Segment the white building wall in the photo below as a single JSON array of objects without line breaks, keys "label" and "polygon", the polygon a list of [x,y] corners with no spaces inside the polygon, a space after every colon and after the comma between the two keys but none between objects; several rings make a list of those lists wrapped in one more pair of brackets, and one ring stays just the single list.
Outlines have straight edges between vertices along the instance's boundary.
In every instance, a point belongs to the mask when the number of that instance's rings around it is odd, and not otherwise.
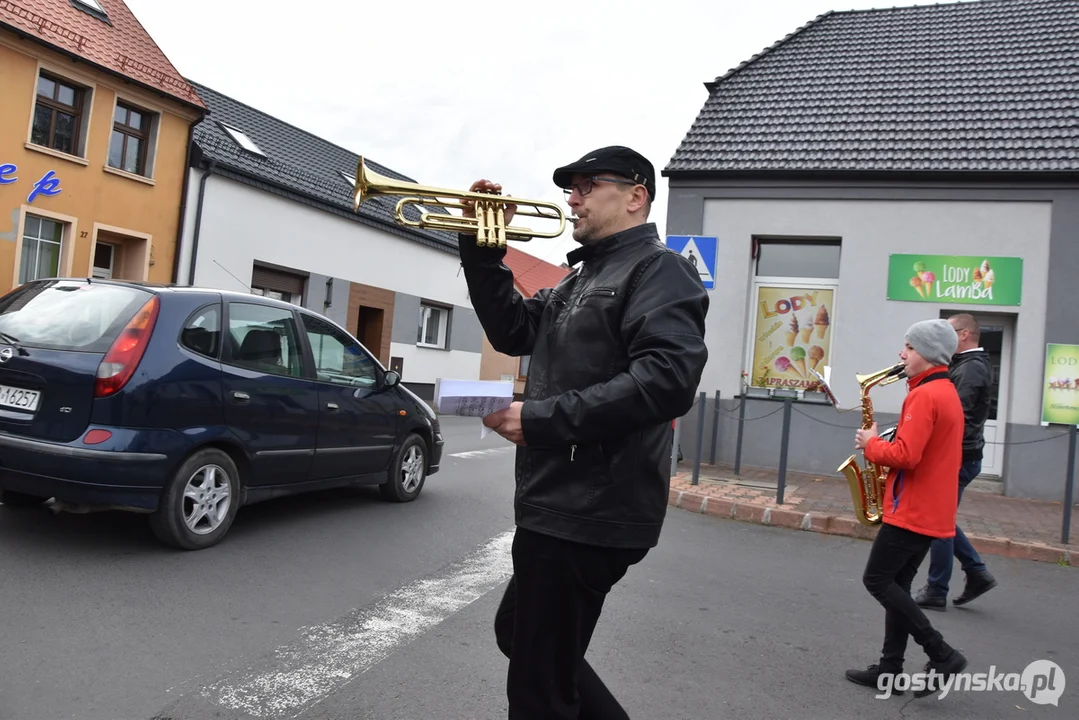
[{"label": "white building wall", "polygon": [[[726,398],[738,394],[740,373],[746,364],[753,272],[750,241],[754,236],[839,237],[842,243],[839,281],[832,324],[832,381],[840,397],[846,404],[857,403],[858,392],[854,374],[873,372],[896,362],[907,326],[921,320],[938,317],[941,309],[1015,315],[1015,338],[1008,422],[1035,425],[1041,420],[1039,382],[1043,372],[1051,207],[1049,202],[1021,202],[809,200],[706,200],[701,234],[718,237],[717,280],[707,321],[707,342],[711,354],[700,388],[711,393],[718,388]],[[1004,256],[1023,257],[1023,289],[1020,307],[897,302],[887,300],[888,257],[893,253]],[[874,404],[880,412],[898,413],[904,393],[885,391],[874,397]]]}]

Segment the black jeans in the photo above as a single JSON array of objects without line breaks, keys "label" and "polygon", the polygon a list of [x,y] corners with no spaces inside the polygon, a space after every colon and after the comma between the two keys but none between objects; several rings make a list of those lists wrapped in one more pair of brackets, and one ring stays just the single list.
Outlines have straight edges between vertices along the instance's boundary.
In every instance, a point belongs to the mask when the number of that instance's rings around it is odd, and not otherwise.
[{"label": "black jeans", "polygon": [[510,720],[628,720],[628,715],[584,658],[608,592],[648,551],[603,548],[579,544],[517,528],[512,546],[513,573],[493,622],[498,646],[509,659],[507,690]]},{"label": "black jeans", "polygon": [[902,671],[908,637],[912,637],[925,651],[932,662],[946,661],[952,651],[911,597],[910,588],[919,566],[928,553],[933,538],[888,524],[882,524],[872,546],[863,576],[864,586],[886,610],[884,642],[880,662],[881,671],[897,673]]}]

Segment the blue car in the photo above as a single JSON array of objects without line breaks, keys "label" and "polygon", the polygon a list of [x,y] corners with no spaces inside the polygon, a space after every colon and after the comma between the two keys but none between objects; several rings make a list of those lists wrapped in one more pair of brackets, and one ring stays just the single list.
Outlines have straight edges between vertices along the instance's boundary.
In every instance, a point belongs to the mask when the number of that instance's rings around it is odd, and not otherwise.
[{"label": "blue car", "polygon": [[155,535],[166,544],[191,551],[221,542],[242,505],[281,496],[348,485],[372,484],[390,501],[407,502],[417,498],[427,477],[439,469],[443,440],[435,412],[402,384],[398,373],[386,370],[355,338],[325,317],[285,302],[254,295],[205,289],[90,279],[47,279],[24,284],[0,298],[0,500],[6,506],[38,505],[52,498],[59,505],[102,507],[147,513]]}]

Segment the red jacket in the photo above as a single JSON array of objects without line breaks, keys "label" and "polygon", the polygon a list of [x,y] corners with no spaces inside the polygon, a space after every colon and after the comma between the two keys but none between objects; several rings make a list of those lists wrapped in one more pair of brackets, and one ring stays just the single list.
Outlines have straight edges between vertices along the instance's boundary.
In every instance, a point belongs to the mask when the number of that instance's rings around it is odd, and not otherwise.
[{"label": "red jacket", "polygon": [[948,377],[948,368],[940,365],[908,380],[908,394],[903,403],[896,433],[892,443],[878,437],[870,440],[864,449],[865,459],[889,467],[882,521],[922,534],[940,538],[954,537],[958,499],[958,478],[962,460],[964,414],[957,391]]}]

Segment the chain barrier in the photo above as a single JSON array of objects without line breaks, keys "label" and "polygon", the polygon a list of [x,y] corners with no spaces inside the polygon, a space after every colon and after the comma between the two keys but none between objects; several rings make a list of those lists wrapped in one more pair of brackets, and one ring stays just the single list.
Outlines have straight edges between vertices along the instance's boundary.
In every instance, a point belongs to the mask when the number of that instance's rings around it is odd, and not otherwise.
[{"label": "chain barrier", "polygon": [[[715,463],[718,440],[719,417],[724,416],[737,421],[738,429],[735,453],[734,472],[738,475],[741,464],[743,430],[745,423],[758,421],[784,411],[781,447],[780,452],[776,503],[782,505],[785,491],[787,452],[790,440],[791,414],[795,412],[815,423],[848,431],[856,431],[860,426],[843,425],[822,420],[795,406],[794,398],[784,398],[776,409],[755,417],[744,417],[745,405],[751,397],[740,395],[734,405],[734,410],[727,410],[717,394],[713,399],[702,393],[696,397],[690,409],[697,408],[703,402],[698,412],[700,425],[697,429],[697,445],[692,484],[696,486],[705,451],[704,444],[704,428],[711,424],[711,462]],[[1005,442],[1001,441],[985,441],[985,445],[1006,446],[1029,445],[1054,441],[1065,437],[1069,438],[1061,543],[1069,544],[1073,491],[1079,430],[1073,426],[1066,431],[1036,439]],[[708,408],[712,409],[713,419],[709,424],[704,414]],[[672,452],[672,474],[677,463]],[[676,428],[676,438],[680,433],[681,422]],[[853,408],[842,412],[856,411],[860,408]],[[680,460],[681,451],[679,442],[678,455]],[[691,417],[688,411],[683,417]]]}]

